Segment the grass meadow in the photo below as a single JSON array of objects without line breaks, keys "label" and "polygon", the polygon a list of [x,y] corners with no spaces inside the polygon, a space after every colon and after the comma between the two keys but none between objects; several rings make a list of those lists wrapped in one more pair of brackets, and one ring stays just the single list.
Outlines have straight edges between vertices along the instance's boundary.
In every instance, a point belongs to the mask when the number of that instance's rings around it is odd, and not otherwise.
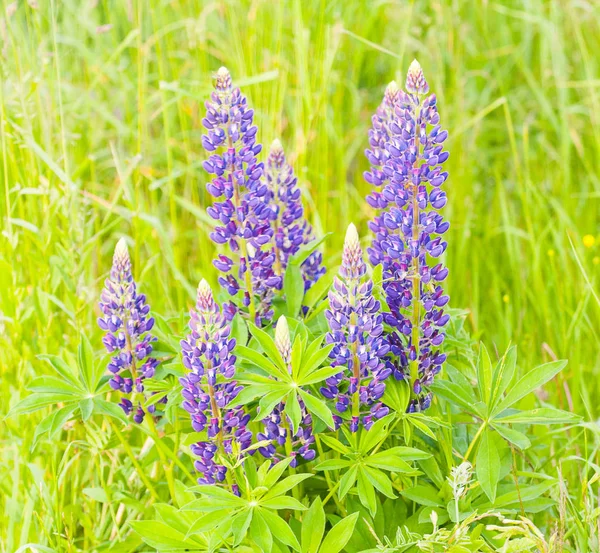
[{"label": "grass meadow", "polygon": [[[538,514],[536,520],[547,536],[559,535],[552,551],[600,551],[600,288],[600,4],[591,0],[404,1],[126,0],[23,0],[3,3],[0,15],[0,212],[3,226],[0,238],[0,552],[28,551],[27,543],[41,544],[37,551],[143,551],[141,539],[124,524],[140,515],[139,496],[113,502],[102,501],[102,490],[117,480],[144,489],[108,422],[68,425],[53,440],[43,438],[32,448],[36,426],[49,411],[5,418],[11,407],[28,395],[27,383],[50,370],[37,355],[75,352],[82,330],[101,348],[97,302],[117,239],[129,235],[135,276],[155,311],[181,319],[173,324],[182,331],[200,278],[217,284],[210,238],[201,120],[215,70],[225,64],[255,109],[259,143],[280,138],[297,173],[308,215],[318,235],[332,232],[323,245],[327,267],[338,266],[346,226],[353,221],[365,237],[372,210],[364,200],[371,187],[363,178],[369,123],[389,80],[403,81],[407,66],[416,56],[438,98],[439,111],[450,134],[446,218],[451,222],[446,259],[451,307],[468,310],[467,327],[494,354],[517,344],[521,373],[542,362],[568,358],[567,368],[537,393],[538,400],[578,414],[584,422],[569,429],[537,426],[534,431],[543,465],[534,468],[556,482],[551,493],[559,503],[558,516]],[[151,455],[145,458],[150,479],[159,470]],[[140,435],[134,447],[149,447]]]}]

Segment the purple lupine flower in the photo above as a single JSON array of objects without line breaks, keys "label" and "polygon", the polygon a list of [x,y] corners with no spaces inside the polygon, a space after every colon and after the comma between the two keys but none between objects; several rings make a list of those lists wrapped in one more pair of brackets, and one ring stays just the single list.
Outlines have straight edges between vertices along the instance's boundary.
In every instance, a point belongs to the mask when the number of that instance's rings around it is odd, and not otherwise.
[{"label": "purple lupine flower", "polygon": [[[290,467],[297,467],[298,457],[308,460],[313,460],[317,454],[311,447],[315,440],[312,430],[312,416],[307,412],[304,402],[298,397],[301,414],[301,420],[297,431],[293,433],[291,421],[285,412],[285,403],[283,402],[276,406],[269,416],[262,421],[264,425],[264,432],[256,434],[259,441],[270,441],[269,444],[258,449],[263,456],[277,462],[284,456],[277,452],[278,446],[284,447],[285,455],[292,458]],[[285,316],[281,316],[278,320],[275,333],[275,344],[282,357],[287,368],[291,373],[291,353],[292,347],[288,324]]]},{"label": "purple lupine flower", "polygon": [[[356,228],[352,223],[348,228],[345,239],[341,268],[334,280],[333,287],[329,294],[329,309],[325,313],[330,330],[326,337],[326,343],[335,345],[330,354],[333,367],[340,366],[340,372],[326,380],[326,385],[321,388],[322,395],[328,399],[335,400],[335,406],[339,413],[350,412],[350,431],[356,432],[362,419],[365,428],[369,429],[374,421],[388,414],[389,410],[381,401],[385,388],[385,380],[393,371],[384,365],[383,357],[389,353],[389,346],[383,338],[383,316],[379,313],[380,304],[373,296],[373,283],[370,279],[365,281],[366,266],[363,257]],[[341,424],[341,418],[336,415],[336,423]]]},{"label": "purple lupine flower", "polygon": [[[304,210],[301,199],[301,192],[297,185],[297,179],[291,166],[287,161],[281,142],[276,139],[272,144],[267,160],[266,170],[265,174],[270,196],[270,203],[277,210],[276,217],[273,222],[275,253],[275,273],[283,275],[288,264],[289,258],[298,252],[302,246],[311,243],[315,238],[312,227],[304,216]],[[309,289],[325,272],[322,262],[322,253],[315,250],[304,262],[301,267],[305,291]]]},{"label": "purple lupine flower", "polygon": [[[116,246],[110,276],[106,279],[99,306],[104,316],[98,319],[99,327],[106,332],[103,342],[108,352],[113,355],[107,369],[112,373],[109,383],[110,387],[129,397],[122,397],[119,404],[127,416],[133,412],[133,418],[136,423],[142,423],[145,413],[140,399],[144,399],[144,380],[154,376],[158,362],[152,355],[152,342],[156,340],[149,332],[154,324],[154,319],[149,316],[150,308],[146,303],[145,294],[139,294],[132,275],[130,258],[125,240],[121,238]],[[148,407],[150,413],[155,413],[155,405]]]},{"label": "purple lupine flower", "polygon": [[437,211],[446,205],[446,193],[440,189],[449,174],[441,169],[450,154],[442,149],[448,133],[440,127],[435,94],[427,96],[429,88],[419,64],[415,59],[410,66],[406,82],[406,92],[402,91],[393,83],[388,87],[382,104],[373,118],[373,127],[369,134],[370,148],[366,153],[372,168],[364,177],[376,188],[366,200],[378,211],[369,225],[375,236],[368,252],[370,260],[374,265],[381,264],[383,269],[383,287],[390,312],[384,314],[384,320],[393,330],[387,335],[392,354],[386,363],[397,379],[409,379],[412,391],[408,412],[421,411],[431,404],[431,394],[426,391],[447,357],[439,349],[445,337],[444,328],[450,317],[442,310],[449,300],[440,283],[448,276],[448,269],[435,260],[445,252],[447,244],[442,237],[450,226]]},{"label": "purple lupine flower", "polygon": [[190,415],[195,432],[207,431],[208,440],[192,445],[192,452],[200,458],[195,461],[195,468],[203,475],[197,480],[201,485],[224,481],[227,471],[226,467],[218,462],[219,454],[238,456],[251,445],[252,433],[246,428],[251,417],[241,408],[234,408],[230,406],[243,387],[234,380],[236,358],[232,353],[235,346],[235,339],[230,338],[231,313],[226,310],[221,311],[213,296],[212,291],[206,280],[202,280],[198,287],[196,307],[190,311],[189,327],[191,331],[181,343],[184,366],[191,372],[179,379],[183,387],[182,394],[184,399],[183,407]]},{"label": "purple lupine flower", "polygon": [[281,287],[281,277],[274,272],[275,255],[271,244],[273,232],[270,223],[276,216],[273,206],[269,205],[268,187],[263,181],[264,165],[256,160],[263,146],[256,143],[257,128],[253,123],[254,111],[250,109],[246,98],[239,89],[234,87],[228,70],[223,67],[217,71],[215,89],[206,105],[206,116],[202,121],[207,132],[202,138],[203,147],[212,154],[203,164],[204,169],[215,178],[207,185],[208,192],[215,198],[222,198],[207,209],[207,213],[218,223],[210,237],[217,245],[228,245],[229,254],[221,253],[214,261],[215,267],[223,273],[219,278],[219,282],[234,298],[238,308],[247,309],[251,319],[258,324],[272,317],[271,303],[274,289]]}]

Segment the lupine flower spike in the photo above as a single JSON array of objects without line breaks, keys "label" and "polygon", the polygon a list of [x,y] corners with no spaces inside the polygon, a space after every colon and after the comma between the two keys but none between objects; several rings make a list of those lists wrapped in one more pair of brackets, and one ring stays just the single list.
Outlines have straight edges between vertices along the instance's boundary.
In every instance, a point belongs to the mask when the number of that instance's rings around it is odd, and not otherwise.
[{"label": "lupine flower spike", "polygon": [[218,223],[210,237],[217,245],[228,245],[229,252],[219,254],[213,265],[223,273],[218,282],[233,296],[237,308],[247,310],[251,319],[258,324],[272,317],[271,301],[274,289],[281,287],[281,278],[273,270],[275,255],[273,250],[271,222],[277,214],[269,203],[268,187],[263,181],[264,165],[256,160],[263,146],[256,143],[257,128],[253,123],[254,113],[240,89],[234,87],[228,70],[222,66],[216,74],[215,90],[206,104],[206,116],[202,121],[207,132],[202,138],[203,147],[212,154],[203,165],[205,170],[215,178],[207,185],[208,192],[215,198],[221,199],[207,209],[208,214]]},{"label": "lupine flower spike", "polygon": [[[326,385],[320,389],[325,398],[336,400],[336,409],[341,413],[351,411],[350,430],[356,433],[362,420],[366,429],[370,428],[375,420],[387,415],[389,409],[380,402],[385,390],[385,379],[393,372],[384,363],[382,359],[390,351],[387,342],[382,338],[383,328],[383,319],[380,313],[380,304],[373,296],[373,281],[364,279],[366,268],[356,228],[352,223],[348,228],[345,239],[341,268],[334,280],[333,287],[329,294],[329,310],[325,311],[330,330],[326,338],[327,343],[334,345],[330,355],[333,361],[332,366],[340,366],[340,373],[326,380]],[[341,425],[341,417],[336,416],[337,423]]]},{"label": "lupine flower spike", "polygon": [[[299,456],[306,460],[311,460],[315,458],[316,453],[311,447],[315,440],[312,430],[312,416],[307,412],[303,401],[299,400],[301,415],[301,421],[296,432],[292,431],[292,424],[289,418],[285,413],[285,404],[281,402],[263,422],[265,426],[264,432],[257,435],[258,440],[272,442],[267,446],[259,448],[259,452],[265,457],[277,462],[283,455],[277,453],[277,446],[284,447],[286,457],[292,457],[291,467],[297,466]],[[284,315],[278,319],[275,332],[275,344],[289,371],[291,372],[291,355],[292,347],[288,324]]]},{"label": "lupine flower spike", "polygon": [[412,396],[408,408],[409,412],[424,410],[431,404],[431,394],[426,391],[447,357],[439,349],[445,337],[444,328],[450,317],[441,309],[450,301],[441,285],[449,270],[436,260],[445,252],[447,244],[442,237],[450,226],[437,211],[446,205],[446,193],[440,189],[449,175],[441,169],[450,154],[442,149],[448,133],[440,128],[436,94],[428,95],[429,88],[419,64],[415,59],[410,66],[406,81],[406,92],[399,90],[395,83],[389,84],[382,103],[373,118],[373,127],[369,134],[371,148],[366,153],[372,167],[364,177],[376,188],[366,200],[378,211],[369,226],[375,236],[368,252],[371,263],[383,265],[384,289],[389,310],[383,319],[392,329],[388,336],[392,356],[387,362],[396,378],[410,381]]},{"label": "lupine flower spike", "polygon": [[200,458],[195,463],[195,468],[203,475],[197,480],[201,484],[211,484],[225,480],[227,471],[226,466],[217,462],[220,455],[230,455],[236,458],[251,444],[252,434],[246,427],[251,417],[241,408],[233,408],[229,406],[243,388],[235,380],[235,365],[236,357],[232,354],[236,340],[230,337],[231,312],[221,309],[214,299],[212,291],[205,279],[198,286],[196,307],[190,311],[189,334],[181,343],[184,367],[190,372],[179,380],[182,385],[183,407],[190,414],[193,428],[197,432],[207,431],[208,440],[191,445],[192,452]]},{"label": "lupine flower spike", "polygon": [[[144,398],[144,380],[154,376],[158,361],[152,357],[152,342],[156,340],[149,332],[154,324],[154,319],[149,316],[150,307],[146,303],[145,294],[139,294],[132,275],[130,258],[125,240],[121,238],[116,246],[110,276],[105,282],[105,287],[101,295],[100,308],[104,316],[98,319],[99,327],[106,332],[103,342],[108,352],[113,355],[108,368],[112,375],[109,385],[123,394],[119,404],[127,416],[133,412],[134,422],[141,423],[146,415],[142,405]],[[148,407],[150,413],[155,413],[155,405]]]},{"label": "lupine flower spike", "polygon": [[[297,185],[297,179],[291,166],[287,161],[283,148],[279,140],[275,140],[272,144],[267,160],[266,173],[266,178],[269,190],[271,204],[276,210],[276,217],[272,224],[274,233],[274,241],[276,258],[275,263],[275,271],[279,276],[283,275],[288,264],[289,258],[298,252],[302,246],[310,243],[315,239],[312,227],[304,216],[304,210],[301,199],[301,192]],[[325,269],[322,265],[322,254],[315,250],[301,266],[306,291],[325,273]]]}]

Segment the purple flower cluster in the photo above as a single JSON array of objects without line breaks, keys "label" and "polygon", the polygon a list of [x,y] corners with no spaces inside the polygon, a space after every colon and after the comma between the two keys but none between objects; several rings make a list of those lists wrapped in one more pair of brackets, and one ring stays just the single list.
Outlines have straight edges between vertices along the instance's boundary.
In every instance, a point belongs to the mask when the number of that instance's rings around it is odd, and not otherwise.
[{"label": "purple flower cluster", "polygon": [[[374,421],[388,414],[389,410],[380,400],[385,390],[385,380],[393,371],[384,365],[383,359],[390,351],[389,345],[383,338],[383,318],[380,312],[380,303],[372,296],[373,284],[372,280],[362,281],[366,271],[358,236],[355,226],[350,224],[345,239],[342,262],[339,274],[334,280],[333,287],[329,294],[329,310],[325,312],[330,330],[326,338],[327,343],[334,345],[330,355],[334,367],[339,366],[342,370],[336,375],[327,379],[321,390],[322,396],[336,401],[336,409],[341,413],[351,410],[350,431],[356,432],[362,419],[365,428],[369,429]],[[341,418],[337,416],[337,423],[341,424]]]},{"label": "purple flower cluster", "polygon": [[375,236],[368,252],[371,263],[383,265],[383,285],[389,312],[384,314],[384,321],[393,328],[388,337],[392,357],[386,361],[397,379],[409,379],[412,391],[408,412],[425,410],[431,404],[431,394],[425,392],[447,357],[438,349],[445,337],[443,328],[450,318],[442,309],[450,301],[440,284],[448,274],[448,269],[435,260],[445,252],[447,244],[442,236],[450,226],[437,211],[445,206],[447,199],[441,188],[449,174],[441,169],[450,154],[442,149],[448,133],[440,127],[436,95],[427,95],[429,87],[416,60],[410,66],[406,82],[406,92],[399,90],[395,83],[389,84],[382,103],[373,118],[373,127],[369,134],[370,149],[365,152],[372,168],[364,176],[375,188],[367,200],[378,212],[369,225]]},{"label": "purple flower cluster", "polygon": [[207,132],[202,138],[203,147],[212,154],[203,165],[205,170],[215,178],[207,185],[208,192],[215,198],[224,198],[207,209],[208,214],[218,223],[211,235],[211,239],[218,245],[228,245],[231,255],[219,254],[213,265],[223,273],[218,282],[235,298],[241,292],[242,297],[237,306],[247,308],[250,318],[258,324],[272,317],[271,301],[274,289],[281,288],[281,277],[274,272],[275,256],[272,245],[273,232],[270,224],[276,218],[276,211],[269,201],[269,192],[263,178],[264,164],[258,162],[257,157],[263,147],[256,143],[257,128],[253,123],[254,112],[249,107],[246,98],[239,89],[233,87],[229,71],[223,67],[217,71],[215,89],[206,105],[206,115],[202,122]]},{"label": "purple flower cluster", "polygon": [[[113,355],[107,369],[113,374],[109,382],[112,389],[121,391],[125,396],[133,393],[132,398],[122,397],[119,404],[127,416],[135,410],[133,418],[136,423],[142,423],[145,413],[139,398],[144,399],[144,380],[154,376],[158,361],[152,357],[152,342],[156,340],[149,332],[154,324],[154,319],[149,316],[150,308],[146,303],[145,294],[138,294],[131,270],[131,263],[125,239],[120,239],[115,249],[111,271],[101,295],[100,308],[104,316],[98,319],[99,327],[106,332],[103,341],[107,351]],[[155,405],[148,407],[150,413],[155,413]]]},{"label": "purple flower cluster", "polygon": [[236,359],[232,352],[235,346],[235,339],[230,338],[230,323],[231,315],[227,310],[222,311],[214,300],[210,285],[204,280],[199,284],[196,307],[190,311],[189,327],[191,331],[181,343],[184,365],[190,372],[179,380],[182,385],[183,407],[190,414],[193,428],[197,432],[207,431],[208,441],[195,444],[191,448],[193,453],[199,457],[195,462],[195,468],[204,475],[197,481],[201,484],[209,484],[224,481],[227,471],[224,465],[217,462],[219,453],[237,456],[251,444],[252,434],[246,427],[251,417],[241,408],[233,408],[229,406],[243,388],[234,380]]},{"label": "purple flower cluster", "polygon": [[[285,455],[292,458],[290,467],[297,467],[298,457],[308,460],[314,460],[316,453],[311,447],[315,440],[312,430],[312,417],[307,411],[303,401],[299,398],[299,403],[301,415],[301,420],[296,433],[292,428],[292,422],[285,412],[285,403],[280,403],[263,422],[265,431],[257,434],[258,440],[271,442],[257,450],[264,456],[276,463],[279,459],[276,447],[281,446],[285,449]],[[275,344],[282,357],[287,368],[291,373],[291,343],[288,324],[285,317],[281,316],[278,321],[275,334]]]},{"label": "purple flower cluster", "polygon": [[[297,179],[291,166],[287,161],[283,148],[279,140],[275,140],[272,145],[267,160],[265,175],[269,191],[269,202],[276,207],[276,217],[273,222],[275,255],[275,272],[279,275],[283,275],[288,264],[289,258],[298,252],[302,246],[308,244],[315,239],[311,224],[304,217],[304,210],[301,199],[301,192],[297,185]],[[301,267],[306,292],[325,272],[325,268],[322,265],[322,254],[315,250],[304,262]]]}]

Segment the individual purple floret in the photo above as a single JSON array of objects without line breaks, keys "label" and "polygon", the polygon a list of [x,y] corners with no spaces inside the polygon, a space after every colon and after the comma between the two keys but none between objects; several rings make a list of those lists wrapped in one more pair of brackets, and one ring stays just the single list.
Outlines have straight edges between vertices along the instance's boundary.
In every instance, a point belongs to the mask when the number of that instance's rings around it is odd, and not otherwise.
[{"label": "individual purple floret", "polygon": [[179,379],[183,387],[184,409],[190,414],[193,428],[197,432],[207,431],[208,441],[195,444],[191,447],[193,453],[199,457],[194,466],[203,475],[197,480],[201,485],[224,481],[227,471],[226,467],[218,462],[218,454],[238,457],[251,444],[252,434],[246,427],[251,417],[241,408],[233,408],[229,407],[243,387],[234,380],[236,359],[232,352],[235,345],[235,339],[230,338],[230,325],[231,315],[226,311],[222,311],[214,300],[211,288],[203,279],[198,288],[196,307],[190,311],[189,327],[191,331],[181,343],[184,366],[191,372]]},{"label": "individual purple floret", "polygon": [[[301,192],[297,185],[297,179],[291,166],[286,160],[283,148],[279,140],[275,140],[272,144],[267,160],[266,171],[266,179],[269,190],[270,204],[276,208],[276,217],[273,222],[274,240],[276,258],[275,263],[275,272],[279,275],[283,275],[288,264],[289,259],[299,251],[302,246],[310,243],[315,239],[312,227],[304,216],[304,210],[301,199]],[[313,251],[301,266],[305,292],[325,273],[325,269],[322,265],[322,254],[318,251]]]},{"label": "individual purple floret", "polygon": [[412,395],[408,408],[409,412],[424,410],[431,404],[431,394],[425,391],[440,370],[447,356],[438,350],[445,338],[444,327],[450,318],[442,310],[449,300],[440,283],[447,277],[449,270],[435,260],[445,252],[447,244],[442,237],[450,226],[437,211],[446,205],[446,193],[440,189],[449,175],[441,169],[449,155],[442,146],[449,133],[441,129],[435,94],[426,96],[430,88],[416,59],[410,66],[406,82],[406,92],[399,90],[395,83],[389,85],[382,103],[373,118],[373,127],[369,134],[370,149],[365,152],[371,164],[371,170],[365,173],[365,178],[376,188],[366,200],[378,211],[369,225],[375,236],[368,252],[371,263],[383,267],[383,287],[390,312],[384,314],[384,321],[394,329],[387,335],[392,355],[387,361],[396,378],[410,381]]},{"label": "individual purple floret", "polygon": [[[335,400],[335,406],[339,413],[350,411],[350,431],[356,432],[362,419],[365,428],[369,429],[374,421],[388,414],[389,409],[380,401],[385,390],[385,379],[393,372],[383,363],[383,357],[389,353],[389,346],[382,336],[383,330],[383,318],[379,312],[380,304],[373,296],[373,282],[369,280],[363,282],[366,271],[356,227],[352,223],[348,228],[345,239],[341,268],[334,280],[333,287],[329,294],[329,310],[325,312],[330,330],[326,337],[326,343],[335,345],[330,354],[333,367],[340,367],[340,373],[326,380],[326,385],[321,388],[321,393],[328,399]],[[337,423],[341,424],[341,417],[336,417]]]},{"label": "individual purple floret", "polygon": [[274,289],[281,287],[281,277],[274,272],[275,255],[271,244],[273,234],[271,223],[277,214],[269,202],[268,186],[263,182],[264,165],[256,160],[263,146],[256,143],[257,128],[253,123],[254,111],[248,107],[247,99],[238,88],[233,87],[229,71],[223,67],[217,71],[215,89],[210,100],[206,102],[206,116],[202,121],[207,132],[202,138],[203,147],[212,154],[203,164],[205,170],[215,178],[207,185],[208,192],[215,198],[222,198],[207,209],[208,214],[218,223],[210,237],[217,245],[228,245],[228,252],[219,254],[214,263],[215,267],[223,273],[218,282],[233,296],[238,308],[247,309],[251,320],[260,325],[263,320],[269,320],[272,316],[271,302]]},{"label": "individual purple floret", "polygon": [[[297,431],[293,433],[291,420],[285,413],[285,405],[282,401],[267,418],[263,419],[264,432],[257,434],[258,440],[271,442],[266,446],[261,447],[257,450],[265,457],[277,462],[284,456],[277,453],[278,445],[285,449],[285,456],[292,458],[290,467],[297,467],[298,457],[308,460],[314,460],[316,453],[311,447],[315,440],[312,431],[312,417],[307,411],[303,401],[299,398],[299,403],[301,415],[301,420]],[[275,334],[275,343],[289,371],[291,372],[291,343],[288,324],[285,317],[281,316],[277,323]]]},{"label": "individual purple floret", "polygon": [[[150,307],[146,303],[145,294],[138,294],[131,270],[131,263],[125,239],[120,239],[116,246],[111,271],[101,295],[100,308],[104,316],[98,319],[99,327],[106,332],[103,341],[107,351],[113,355],[107,369],[113,374],[109,382],[112,389],[117,390],[131,398],[122,397],[119,404],[127,416],[133,412],[133,418],[136,423],[142,423],[145,413],[140,399],[144,399],[144,380],[154,376],[158,361],[152,357],[152,342],[156,340],[149,332],[154,324],[154,319],[149,316]],[[155,405],[148,407],[150,413],[155,413]]]}]

